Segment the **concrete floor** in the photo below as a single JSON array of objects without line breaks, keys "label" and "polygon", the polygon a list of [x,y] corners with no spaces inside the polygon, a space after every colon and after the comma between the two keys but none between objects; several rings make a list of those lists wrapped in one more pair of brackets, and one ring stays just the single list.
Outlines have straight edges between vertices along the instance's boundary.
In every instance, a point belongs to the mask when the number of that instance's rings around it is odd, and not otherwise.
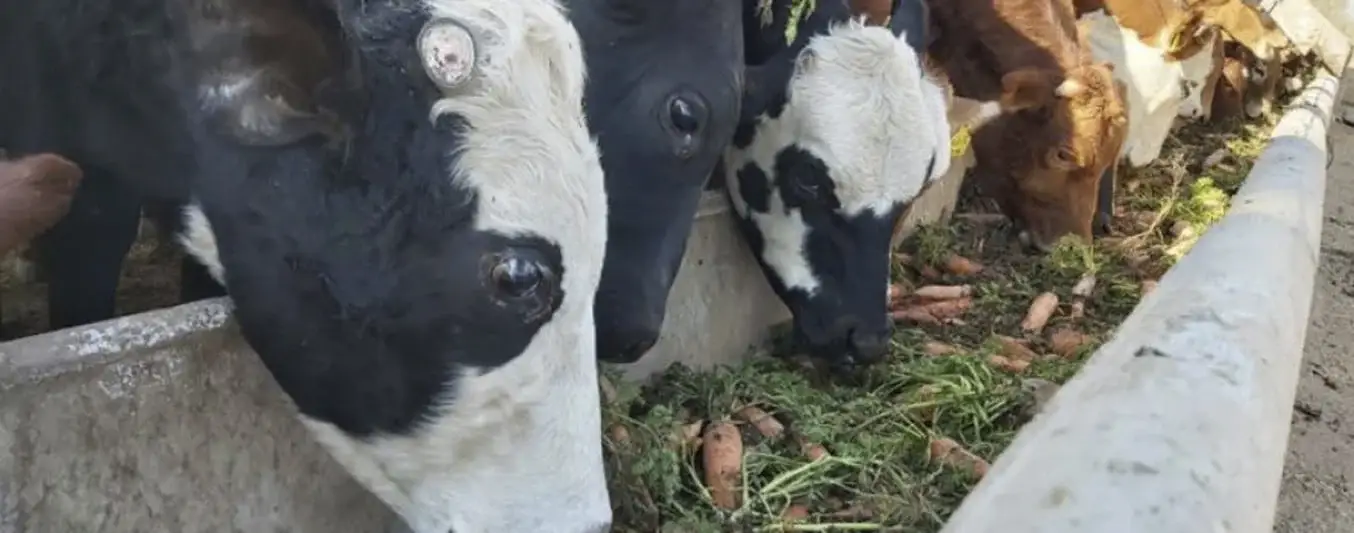
[{"label": "concrete floor", "polygon": [[[1331,141],[1336,155],[1328,173],[1321,258],[1300,383],[1293,415],[1293,423],[1274,533],[1347,533],[1354,530],[1354,433],[1354,361],[1349,360],[1354,353],[1354,128],[1336,121],[1331,128]],[[1347,71],[1342,84],[1343,104],[1337,107],[1337,118],[1344,114],[1354,120],[1354,71]]]}]

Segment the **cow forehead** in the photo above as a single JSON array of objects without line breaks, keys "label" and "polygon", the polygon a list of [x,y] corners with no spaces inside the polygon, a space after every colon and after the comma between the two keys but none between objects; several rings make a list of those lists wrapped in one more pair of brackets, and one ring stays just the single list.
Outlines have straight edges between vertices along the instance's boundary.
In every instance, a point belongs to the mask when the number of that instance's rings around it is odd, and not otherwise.
[{"label": "cow forehead", "polygon": [[948,146],[948,126],[938,111],[943,105],[943,94],[924,76],[917,53],[885,28],[864,26],[857,21],[832,27],[827,34],[813,37],[808,47],[809,60],[799,64],[789,86],[790,100],[780,120],[795,132],[794,144],[823,162],[845,215],[852,218],[868,210],[880,217],[892,211],[893,207],[914,197],[931,177],[939,152]]}]

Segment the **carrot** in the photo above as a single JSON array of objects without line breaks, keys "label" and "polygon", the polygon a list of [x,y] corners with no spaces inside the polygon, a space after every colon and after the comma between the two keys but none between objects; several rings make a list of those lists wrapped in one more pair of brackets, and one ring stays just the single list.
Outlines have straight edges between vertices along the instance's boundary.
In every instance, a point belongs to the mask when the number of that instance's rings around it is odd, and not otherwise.
[{"label": "carrot", "polygon": [[1094,290],[1097,282],[1096,278],[1094,274],[1086,274],[1075,284],[1071,291],[1073,296],[1083,298],[1088,298]]},{"label": "carrot", "polygon": [[784,432],[785,428],[783,424],[771,415],[763,410],[757,407],[749,405],[738,411],[735,415],[746,422],[753,425],[762,436],[768,438],[774,438],[779,436]]},{"label": "carrot", "polygon": [[1060,328],[1051,333],[1050,338],[1050,344],[1053,352],[1058,355],[1064,358],[1071,358],[1083,346],[1089,342],[1090,338],[1085,334],[1070,328]]},{"label": "carrot", "polygon": [[808,441],[802,437],[797,437],[801,452],[811,461],[816,461],[829,455],[825,447]]},{"label": "carrot", "polygon": [[807,506],[795,504],[788,507],[782,512],[782,520],[786,522],[797,522],[807,519],[809,515],[809,511]]},{"label": "carrot", "polygon": [[973,305],[971,296],[950,300],[944,300],[915,304],[895,310],[891,314],[894,320],[909,320],[914,322],[932,324],[940,324],[942,320],[955,318],[967,311]]},{"label": "carrot", "polygon": [[977,477],[984,477],[990,468],[989,463],[980,457],[965,449],[951,438],[932,439],[929,448],[931,461],[967,471]]},{"label": "carrot", "polygon": [[608,431],[608,435],[613,445],[622,446],[630,444],[630,436],[627,428],[619,423],[611,427]]},{"label": "carrot", "polygon": [[1158,281],[1154,280],[1143,280],[1141,283],[1141,292],[1142,296],[1145,296],[1157,288]]},{"label": "carrot", "polygon": [[1058,302],[1058,298],[1056,294],[1050,292],[1046,292],[1039,295],[1034,299],[1029,308],[1027,314],[1021,324],[1021,329],[1027,332],[1038,333],[1047,323],[1057,308]]},{"label": "carrot", "polygon": [[928,285],[915,289],[911,294],[918,298],[932,300],[952,300],[970,296],[972,292],[972,287],[968,285]]},{"label": "carrot", "polygon": [[923,345],[923,350],[927,355],[934,356],[941,356],[952,355],[958,352],[957,348],[951,345],[941,342],[928,340]]},{"label": "carrot", "polygon": [[922,278],[932,280],[938,280],[942,278],[942,274],[932,266],[928,265],[924,265],[919,269],[919,273]]},{"label": "carrot", "polygon": [[975,275],[981,272],[984,268],[981,264],[959,255],[955,254],[951,254],[945,259],[944,268],[949,273],[960,276],[966,276]]},{"label": "carrot", "polygon": [[889,284],[887,295],[887,300],[890,306],[904,298],[905,292],[902,286],[898,284]]},{"label": "carrot", "polygon": [[1024,360],[1014,359],[1001,355],[993,355],[988,358],[989,363],[998,368],[1013,373],[1020,373],[1026,370],[1030,364],[1030,361]]},{"label": "carrot", "polygon": [[1034,361],[1039,356],[1023,342],[1014,338],[1002,335],[995,335],[1001,346],[1001,356],[1012,361],[1022,361],[1027,362]]},{"label": "carrot", "polygon": [[725,509],[737,509],[739,496],[738,484],[742,465],[743,448],[740,434],[736,426],[728,422],[715,422],[706,430],[703,441],[703,461],[706,483],[709,488],[712,500],[715,506]]}]

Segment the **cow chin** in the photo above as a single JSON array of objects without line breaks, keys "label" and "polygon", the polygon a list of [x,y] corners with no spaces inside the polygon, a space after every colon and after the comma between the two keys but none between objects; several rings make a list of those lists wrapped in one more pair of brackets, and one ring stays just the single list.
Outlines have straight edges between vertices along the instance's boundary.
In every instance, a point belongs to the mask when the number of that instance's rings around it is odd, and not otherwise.
[{"label": "cow chin", "polygon": [[302,420],[323,447],[359,481],[404,518],[404,528],[413,533],[494,533],[503,532],[542,533],[562,531],[589,533],[609,530],[611,512],[597,430],[601,424],[596,366],[589,356],[594,333],[585,320],[563,320],[557,317],[538,333],[526,350],[510,362],[489,372],[466,368],[446,388],[443,401],[426,409],[425,422],[407,433],[354,436],[329,423],[302,415]]}]

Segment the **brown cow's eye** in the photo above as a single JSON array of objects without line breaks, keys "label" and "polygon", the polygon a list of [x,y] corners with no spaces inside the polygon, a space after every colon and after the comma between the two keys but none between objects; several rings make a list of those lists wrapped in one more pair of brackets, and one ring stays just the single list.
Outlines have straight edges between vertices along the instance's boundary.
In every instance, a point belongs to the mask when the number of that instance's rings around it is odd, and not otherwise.
[{"label": "brown cow's eye", "polygon": [[1075,165],[1077,161],[1075,154],[1069,147],[1061,147],[1056,150],[1055,157],[1061,162],[1070,165]]}]

